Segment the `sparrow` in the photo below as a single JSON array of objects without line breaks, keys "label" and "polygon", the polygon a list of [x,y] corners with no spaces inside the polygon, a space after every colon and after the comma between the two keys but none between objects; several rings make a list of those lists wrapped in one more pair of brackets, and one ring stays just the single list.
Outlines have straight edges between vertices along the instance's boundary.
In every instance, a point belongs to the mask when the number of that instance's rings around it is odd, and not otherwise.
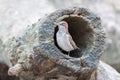
[{"label": "sparrow", "polygon": [[68,30],[68,23],[66,21],[62,21],[57,24],[58,28],[58,30],[56,34],[56,40],[59,47],[63,50],[69,53],[68,54],[69,56],[70,51],[77,49],[78,49],[78,48],[73,39]]}]

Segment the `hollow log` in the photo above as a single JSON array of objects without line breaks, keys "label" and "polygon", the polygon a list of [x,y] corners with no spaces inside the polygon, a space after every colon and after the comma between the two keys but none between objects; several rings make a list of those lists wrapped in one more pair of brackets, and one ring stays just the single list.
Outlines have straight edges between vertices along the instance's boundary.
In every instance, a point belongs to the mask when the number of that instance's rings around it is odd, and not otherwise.
[{"label": "hollow log", "polygon": [[[98,80],[97,77],[97,70],[99,62],[99,59],[104,49],[105,39],[105,35],[102,25],[101,27],[101,22],[100,17],[99,17],[87,9],[83,8],[75,7],[73,8],[61,9],[54,12],[47,16],[42,18],[36,23],[31,26],[33,27],[29,27],[27,31],[21,36],[16,38],[12,38],[10,43],[8,42],[10,46],[8,54],[10,55],[10,60],[12,65],[13,66],[9,68],[8,73],[10,75],[14,75],[20,77],[21,80]],[[58,46],[56,39],[56,34],[58,30],[57,22],[58,23],[62,21],[66,21],[67,22],[69,27],[68,28],[69,32],[76,44],[80,49],[80,51],[75,50],[71,51],[69,55]]]},{"label": "hollow log", "polygon": [[[37,56],[38,53],[39,55],[44,57],[45,58],[41,60],[39,64],[41,65],[41,64],[43,65],[38,67],[39,70],[38,75],[43,74],[44,72],[44,77],[46,80],[49,79],[59,79],[61,75],[64,76],[68,77],[68,79],[71,78],[71,77],[76,79],[77,80],[96,80],[96,70],[99,60],[100,57],[104,48],[104,46],[105,40],[104,42],[105,36],[104,31],[102,25],[101,27],[101,23],[100,18],[93,13],[88,10],[84,8],[73,7],[75,8],[70,8],[66,9],[58,10],[52,13],[46,17],[41,21],[39,31],[39,45],[38,47],[34,47],[34,52]],[[80,51],[75,51],[71,52],[70,56],[66,55],[66,53],[59,48],[57,43],[56,40],[56,32],[58,31],[58,27],[59,26],[55,25],[61,21],[65,21],[67,22],[69,26],[68,29],[70,33],[70,34],[78,47],[82,50]],[[79,54],[81,55],[83,56],[79,56]],[[37,63],[34,64],[38,64],[38,62]],[[65,79],[66,80],[67,80],[67,78]],[[37,59],[36,57],[35,59]],[[34,71],[36,71],[35,69]]]}]

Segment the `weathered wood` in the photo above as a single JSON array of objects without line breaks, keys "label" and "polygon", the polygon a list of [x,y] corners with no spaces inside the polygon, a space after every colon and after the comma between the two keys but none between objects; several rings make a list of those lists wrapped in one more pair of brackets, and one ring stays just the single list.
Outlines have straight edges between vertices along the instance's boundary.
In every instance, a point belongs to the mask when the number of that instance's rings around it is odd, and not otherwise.
[{"label": "weathered wood", "polygon": [[[45,58],[41,61],[40,66],[42,63],[43,69],[39,66],[38,70],[39,69],[38,76],[42,75],[40,74],[39,73],[45,73],[43,76],[48,79],[57,78],[59,79],[59,75],[63,75],[68,77],[70,78],[71,76],[76,78],[77,76],[77,80],[81,80],[79,79],[86,80],[96,80],[96,70],[99,59],[100,56],[104,48],[104,46],[105,40],[104,42],[105,37],[103,28],[101,27],[101,23],[100,18],[88,10],[84,8],[80,8],[76,7],[77,8],[72,8],[59,10],[55,12],[51,13],[51,14],[44,18],[44,20],[41,19],[39,33],[39,45],[34,51],[36,55],[39,55]],[[58,46],[56,42],[56,38],[55,36],[57,31],[57,27],[56,23],[57,23],[63,20],[66,21],[68,24],[70,33],[77,45],[81,50],[81,52],[76,52],[75,50],[73,53],[72,51],[70,56],[66,55],[66,52],[62,51],[61,50]],[[52,73],[48,74],[48,73],[52,71]],[[78,55],[81,54],[83,55],[81,56]],[[79,54],[77,54],[75,53],[79,53]],[[44,67],[46,66],[47,68]],[[66,80],[68,79],[63,79]],[[36,62],[35,64],[37,64]],[[55,68],[55,72],[54,70]],[[37,51],[39,52],[36,52]]]},{"label": "weathered wood", "polygon": [[[45,17],[44,17],[30,27],[28,29],[23,35],[17,38],[14,38],[9,41],[12,41],[7,43],[11,46],[9,46],[8,54],[10,55],[10,60],[12,64],[12,66],[8,71],[9,75],[14,75],[19,76],[21,80],[97,80],[97,72],[96,72],[100,57],[104,48],[104,46],[105,40],[104,42],[105,36],[104,31],[102,25],[101,27],[101,22],[99,17],[93,13],[88,10],[84,8],[74,7],[76,8],[71,8],[58,10]],[[74,40],[77,45],[81,50],[82,51],[71,51],[70,56],[68,56],[66,52],[62,51],[58,46],[56,40],[56,36],[55,36],[58,29],[56,23],[60,22],[60,21],[64,20],[68,23],[69,27],[69,31]],[[17,69],[16,65],[17,66],[19,67]]]}]

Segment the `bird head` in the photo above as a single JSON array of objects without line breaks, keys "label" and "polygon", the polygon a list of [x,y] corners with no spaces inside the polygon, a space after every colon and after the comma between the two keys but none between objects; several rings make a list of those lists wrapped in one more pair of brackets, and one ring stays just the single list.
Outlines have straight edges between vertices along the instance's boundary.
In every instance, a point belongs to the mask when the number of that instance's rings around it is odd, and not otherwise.
[{"label": "bird head", "polygon": [[[66,21],[62,21],[58,23],[58,26],[63,26],[64,28],[68,29],[68,23]],[[59,28],[60,28],[61,27],[59,27]]]}]

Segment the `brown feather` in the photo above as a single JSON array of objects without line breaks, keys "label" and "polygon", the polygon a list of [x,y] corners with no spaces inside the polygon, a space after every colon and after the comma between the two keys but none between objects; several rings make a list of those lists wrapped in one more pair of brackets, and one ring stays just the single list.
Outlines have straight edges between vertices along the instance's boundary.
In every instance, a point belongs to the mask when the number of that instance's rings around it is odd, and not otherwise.
[{"label": "brown feather", "polygon": [[77,49],[77,47],[70,34],[69,36],[69,40],[74,49]]}]

